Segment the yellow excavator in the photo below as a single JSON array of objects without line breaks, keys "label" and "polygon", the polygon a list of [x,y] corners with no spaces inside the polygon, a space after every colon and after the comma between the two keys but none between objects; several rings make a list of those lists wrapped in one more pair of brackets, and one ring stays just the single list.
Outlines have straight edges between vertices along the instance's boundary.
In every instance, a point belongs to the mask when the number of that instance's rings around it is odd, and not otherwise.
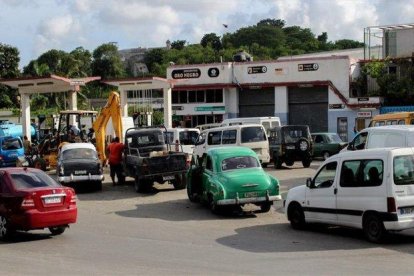
[{"label": "yellow excavator", "polygon": [[[60,112],[58,128],[54,133],[47,136],[38,146],[38,155],[34,161],[33,166],[40,169],[46,170],[46,168],[55,169],[57,165],[57,159],[58,151],[63,143],[72,142],[94,142],[92,138],[93,134],[95,135],[96,147],[99,157],[103,164],[106,159],[105,151],[106,137],[106,127],[110,118],[112,118],[112,123],[115,134],[117,136],[122,140],[122,122],[120,102],[120,97],[118,93],[114,91],[111,91],[107,104],[104,106],[98,116],[96,111],[78,110],[68,110]],[[79,134],[75,140],[72,136],[71,128],[73,125],[80,126]],[[85,127],[90,125],[93,133],[86,134]]]},{"label": "yellow excavator", "polygon": [[118,93],[114,91],[112,91],[109,96],[107,104],[103,108],[94,122],[92,127],[94,131],[95,135],[96,143],[96,148],[100,159],[103,164],[106,159],[105,148],[106,142],[106,127],[110,118],[112,118],[112,123],[115,134],[122,142],[122,120],[120,102],[120,97]]}]

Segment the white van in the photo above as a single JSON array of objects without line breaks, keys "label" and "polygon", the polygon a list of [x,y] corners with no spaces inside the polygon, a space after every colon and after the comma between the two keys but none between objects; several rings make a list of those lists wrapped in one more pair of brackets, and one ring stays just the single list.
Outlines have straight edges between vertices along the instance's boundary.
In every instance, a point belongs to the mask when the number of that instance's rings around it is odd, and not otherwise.
[{"label": "white van", "polygon": [[195,144],[197,140],[200,133],[200,130],[195,128],[167,128],[167,129],[165,133],[165,142],[170,145],[172,150],[175,150],[175,147],[178,143],[179,150],[189,154],[192,155],[194,150]]},{"label": "white van", "polygon": [[414,125],[387,125],[389,126],[370,127],[363,130],[357,134],[354,138],[343,151],[367,149],[376,148],[399,147],[414,147]]},{"label": "white van", "polygon": [[270,162],[269,148],[269,144],[265,129],[261,124],[247,124],[245,125],[237,125],[208,129],[201,132],[195,147],[194,153],[200,158],[209,149],[214,147],[229,146],[233,145],[249,147],[256,152],[261,163],[265,166]]},{"label": "white van", "polygon": [[219,123],[208,123],[210,124],[206,124],[198,125],[195,127],[201,131],[212,128],[219,127],[220,127],[221,124]]},{"label": "white van", "polygon": [[284,204],[285,213],[293,228],[303,228],[307,222],[325,223],[363,229],[364,234],[369,241],[376,242],[381,241],[387,231],[398,231],[414,227],[414,148],[386,148],[384,149],[371,149],[355,152],[344,152],[333,156],[326,160],[320,167],[313,178],[308,178],[305,185],[299,186],[289,190]]},{"label": "white van", "polygon": [[267,134],[269,133],[269,129],[273,128],[277,126],[281,126],[280,118],[278,117],[243,117],[239,118],[235,118],[227,119],[223,120],[220,126],[242,125],[245,124],[261,124],[263,125],[265,129]]}]

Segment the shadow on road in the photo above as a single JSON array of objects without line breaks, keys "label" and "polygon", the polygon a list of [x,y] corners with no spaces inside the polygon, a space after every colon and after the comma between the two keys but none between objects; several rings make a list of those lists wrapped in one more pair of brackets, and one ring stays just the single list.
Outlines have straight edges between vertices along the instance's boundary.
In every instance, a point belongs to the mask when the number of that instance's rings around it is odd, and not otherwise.
[{"label": "shadow on road", "polygon": [[21,243],[32,242],[50,239],[54,237],[47,231],[49,230],[45,230],[45,232],[43,233],[24,232],[18,231],[11,237],[6,241],[0,242],[0,244],[10,244]]},{"label": "shadow on road", "polygon": [[178,221],[201,220],[239,219],[243,219],[256,218],[258,210],[254,207],[247,207],[241,211],[237,211],[227,210],[217,215],[212,213],[206,206],[196,203],[192,203],[187,199],[178,199],[169,201],[146,204],[142,204],[136,205],[136,209],[114,212],[119,216],[131,218],[154,218],[169,221]]},{"label": "shadow on road", "polygon": [[286,222],[281,224],[275,224],[261,225],[236,229],[236,234],[231,236],[224,237],[216,240],[218,243],[229,247],[245,251],[258,253],[277,252],[295,252],[341,250],[350,250],[383,247],[387,249],[399,251],[406,253],[413,254],[414,235],[407,235],[398,233],[390,234],[384,244],[374,244],[365,240],[362,230],[341,227],[320,225],[309,225],[308,229],[303,231],[294,230]]}]

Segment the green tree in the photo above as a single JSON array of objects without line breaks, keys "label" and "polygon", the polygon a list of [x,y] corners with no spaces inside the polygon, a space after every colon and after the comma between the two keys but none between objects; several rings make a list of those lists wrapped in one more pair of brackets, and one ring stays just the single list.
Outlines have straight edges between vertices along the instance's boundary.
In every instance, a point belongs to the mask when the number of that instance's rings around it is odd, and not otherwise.
[{"label": "green tree", "polygon": [[120,56],[118,52],[118,47],[113,43],[107,43],[99,46],[93,51],[93,60],[91,64],[92,74],[96,76],[100,76],[104,79],[122,77],[126,75],[124,67]]},{"label": "green tree", "polygon": [[144,60],[144,61],[147,66],[149,71],[151,72],[155,72],[154,67],[158,66],[161,64],[169,62],[174,60],[165,60],[165,57],[167,53],[167,50],[165,49],[160,48],[157,48],[149,50],[145,55]]},{"label": "green tree", "polygon": [[220,40],[220,37],[214,33],[208,33],[210,34],[205,34],[201,40],[200,44],[205,48],[209,45],[216,51],[220,51],[218,50],[222,49],[222,44]]},{"label": "green tree", "polygon": [[171,44],[171,49],[181,50],[185,47],[186,41],[184,40],[175,40],[177,41],[173,41]]},{"label": "green tree", "polygon": [[257,23],[257,26],[270,26],[279,28],[283,28],[285,25],[285,21],[280,19],[271,19],[270,18],[262,20]]},{"label": "green tree", "polygon": [[[14,78],[20,76],[20,72],[18,68],[19,62],[20,61],[19,52],[17,48],[12,46],[0,43],[0,78]],[[16,90],[4,85],[0,85],[0,108],[9,108],[18,106],[17,96],[17,92]]]},{"label": "green tree", "polygon": [[353,40],[347,39],[343,39],[335,41],[334,45],[336,49],[346,49],[359,48],[364,46],[364,43]]}]

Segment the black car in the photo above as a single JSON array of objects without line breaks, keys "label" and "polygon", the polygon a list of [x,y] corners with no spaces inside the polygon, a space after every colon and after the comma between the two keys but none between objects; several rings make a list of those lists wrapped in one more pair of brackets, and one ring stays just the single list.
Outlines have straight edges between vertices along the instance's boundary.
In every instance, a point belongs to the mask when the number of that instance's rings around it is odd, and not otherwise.
[{"label": "black car", "polygon": [[281,126],[270,129],[269,136],[269,144],[270,156],[275,168],[280,169],[283,162],[288,166],[292,166],[295,161],[301,161],[305,168],[309,167],[312,161],[313,149],[313,142],[308,125],[287,125],[285,126]]},{"label": "black car", "polygon": [[59,152],[58,161],[56,172],[58,177],[58,181],[63,185],[68,186],[73,186],[77,185],[80,189],[82,187],[78,185],[87,186],[97,190],[102,190],[102,182],[104,178],[102,166],[95,148],[93,144],[87,143],[68,143],[63,145]]}]

